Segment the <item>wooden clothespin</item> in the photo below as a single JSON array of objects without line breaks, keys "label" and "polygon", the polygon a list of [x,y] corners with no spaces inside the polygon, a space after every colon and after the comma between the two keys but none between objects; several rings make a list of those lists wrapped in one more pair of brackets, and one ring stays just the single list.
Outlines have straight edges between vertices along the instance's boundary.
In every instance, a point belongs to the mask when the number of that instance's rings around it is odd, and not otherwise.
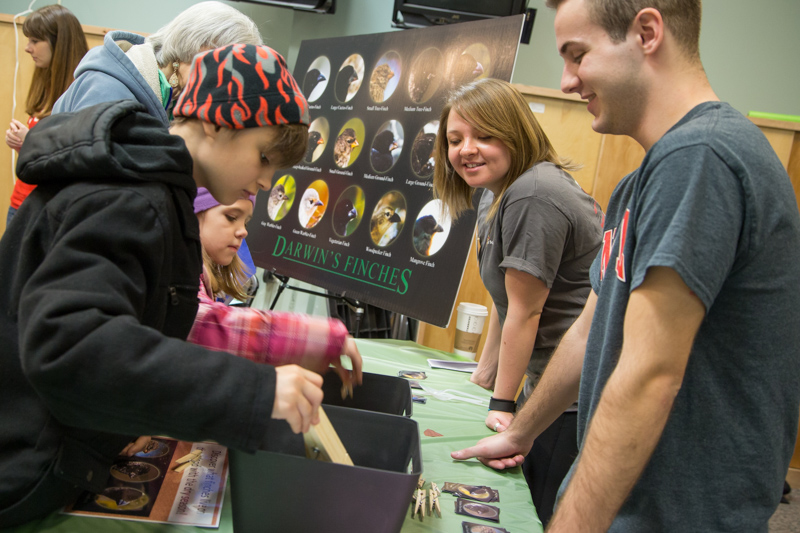
[{"label": "wooden clothespin", "polygon": [[177,466],[172,469],[176,472],[181,472],[191,465],[198,463],[202,456],[202,450],[197,449],[182,457],[176,460]]},{"label": "wooden clothespin", "polygon": [[304,439],[307,457],[324,461],[353,466],[354,465],[346,450],[322,407],[319,407],[319,414],[320,420],[318,424],[311,427],[308,433],[304,434]]},{"label": "wooden clothespin", "polygon": [[439,497],[441,492],[436,483],[431,481],[431,488],[429,491],[429,503],[430,509],[429,514],[434,517],[434,510],[435,508],[439,516],[441,519],[441,510],[439,501]]},{"label": "wooden clothespin", "polygon": [[343,383],[343,384],[341,388],[341,396],[343,400],[347,397],[349,396],[349,397],[353,398],[354,396],[353,384],[350,382]]},{"label": "wooden clothespin", "polygon": [[412,519],[418,511],[419,512],[421,521],[425,516],[426,500],[426,494],[425,490],[420,488],[416,492],[416,502],[414,512],[412,515]]},{"label": "wooden clothespin", "polygon": [[[423,501],[424,496],[424,492],[423,488],[425,481],[421,476],[418,481],[417,488],[413,493],[412,498],[415,502],[412,514],[412,518],[419,512]],[[421,519],[424,514],[424,506],[422,506],[421,515]]]}]

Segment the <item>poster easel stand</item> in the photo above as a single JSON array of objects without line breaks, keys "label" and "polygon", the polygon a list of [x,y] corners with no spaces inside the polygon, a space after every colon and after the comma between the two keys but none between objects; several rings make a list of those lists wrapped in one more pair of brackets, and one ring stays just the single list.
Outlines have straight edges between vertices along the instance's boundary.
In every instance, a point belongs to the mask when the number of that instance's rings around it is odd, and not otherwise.
[{"label": "poster easel stand", "polygon": [[270,306],[270,310],[274,310],[280,296],[285,289],[293,290],[316,296],[338,301],[346,305],[356,315],[354,337],[358,337],[362,318],[365,312],[364,308],[360,302],[356,300],[352,300],[340,295],[326,293],[288,285],[290,279],[289,276],[280,275],[272,271],[271,275],[281,282]]}]

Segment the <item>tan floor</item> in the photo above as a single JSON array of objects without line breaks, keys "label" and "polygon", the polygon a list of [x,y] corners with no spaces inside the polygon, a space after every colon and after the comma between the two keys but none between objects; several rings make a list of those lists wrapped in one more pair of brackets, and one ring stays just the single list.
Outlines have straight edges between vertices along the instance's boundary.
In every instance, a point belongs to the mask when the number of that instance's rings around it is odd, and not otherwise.
[{"label": "tan floor", "polygon": [[787,475],[787,480],[793,489],[791,493],[787,495],[788,504],[780,504],[769,523],[769,529],[770,533],[800,533],[800,470],[794,469],[790,469],[789,475]]}]

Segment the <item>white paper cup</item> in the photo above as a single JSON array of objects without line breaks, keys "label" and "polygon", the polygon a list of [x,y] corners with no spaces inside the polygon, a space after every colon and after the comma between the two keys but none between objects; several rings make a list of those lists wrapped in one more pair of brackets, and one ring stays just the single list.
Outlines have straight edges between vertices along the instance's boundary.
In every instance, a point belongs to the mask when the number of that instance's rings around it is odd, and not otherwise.
[{"label": "white paper cup", "polygon": [[488,315],[488,310],[485,306],[473,303],[461,302],[457,309],[457,317],[455,338],[453,353],[475,360],[484,325],[485,320]]}]

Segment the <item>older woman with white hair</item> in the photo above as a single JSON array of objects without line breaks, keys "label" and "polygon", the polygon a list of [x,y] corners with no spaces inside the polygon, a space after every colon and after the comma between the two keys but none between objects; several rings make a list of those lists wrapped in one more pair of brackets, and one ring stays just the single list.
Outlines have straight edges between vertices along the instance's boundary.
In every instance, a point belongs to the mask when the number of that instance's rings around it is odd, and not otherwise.
[{"label": "older woman with white hair", "polygon": [[53,113],[74,111],[103,102],[117,100],[135,100],[145,105],[150,114],[161,119],[167,128],[171,117],[171,109],[187,80],[192,58],[201,51],[236,43],[259,45],[263,42],[256,24],[248,17],[234,8],[217,1],[206,1],[193,5],[179,14],[170,22],[148,37],[124,31],[112,31],[105,36],[103,46],[90,50],[75,70],[75,81],[54,105]]},{"label": "older woman with white hair", "polygon": [[[205,1],[193,5],[177,15],[173,20],[146,38],[126,31],[112,31],[105,35],[103,46],[90,49],[75,70],[75,80],[53,107],[53,114],[74,111],[104,102],[118,100],[135,100],[145,105],[148,113],[160,119],[167,129],[172,118],[172,108],[187,81],[193,57],[199,52],[233,44],[263,45],[259,30],[253,20],[234,8],[217,1]],[[247,245],[244,241],[238,253],[249,273],[255,274],[255,267]]]}]

